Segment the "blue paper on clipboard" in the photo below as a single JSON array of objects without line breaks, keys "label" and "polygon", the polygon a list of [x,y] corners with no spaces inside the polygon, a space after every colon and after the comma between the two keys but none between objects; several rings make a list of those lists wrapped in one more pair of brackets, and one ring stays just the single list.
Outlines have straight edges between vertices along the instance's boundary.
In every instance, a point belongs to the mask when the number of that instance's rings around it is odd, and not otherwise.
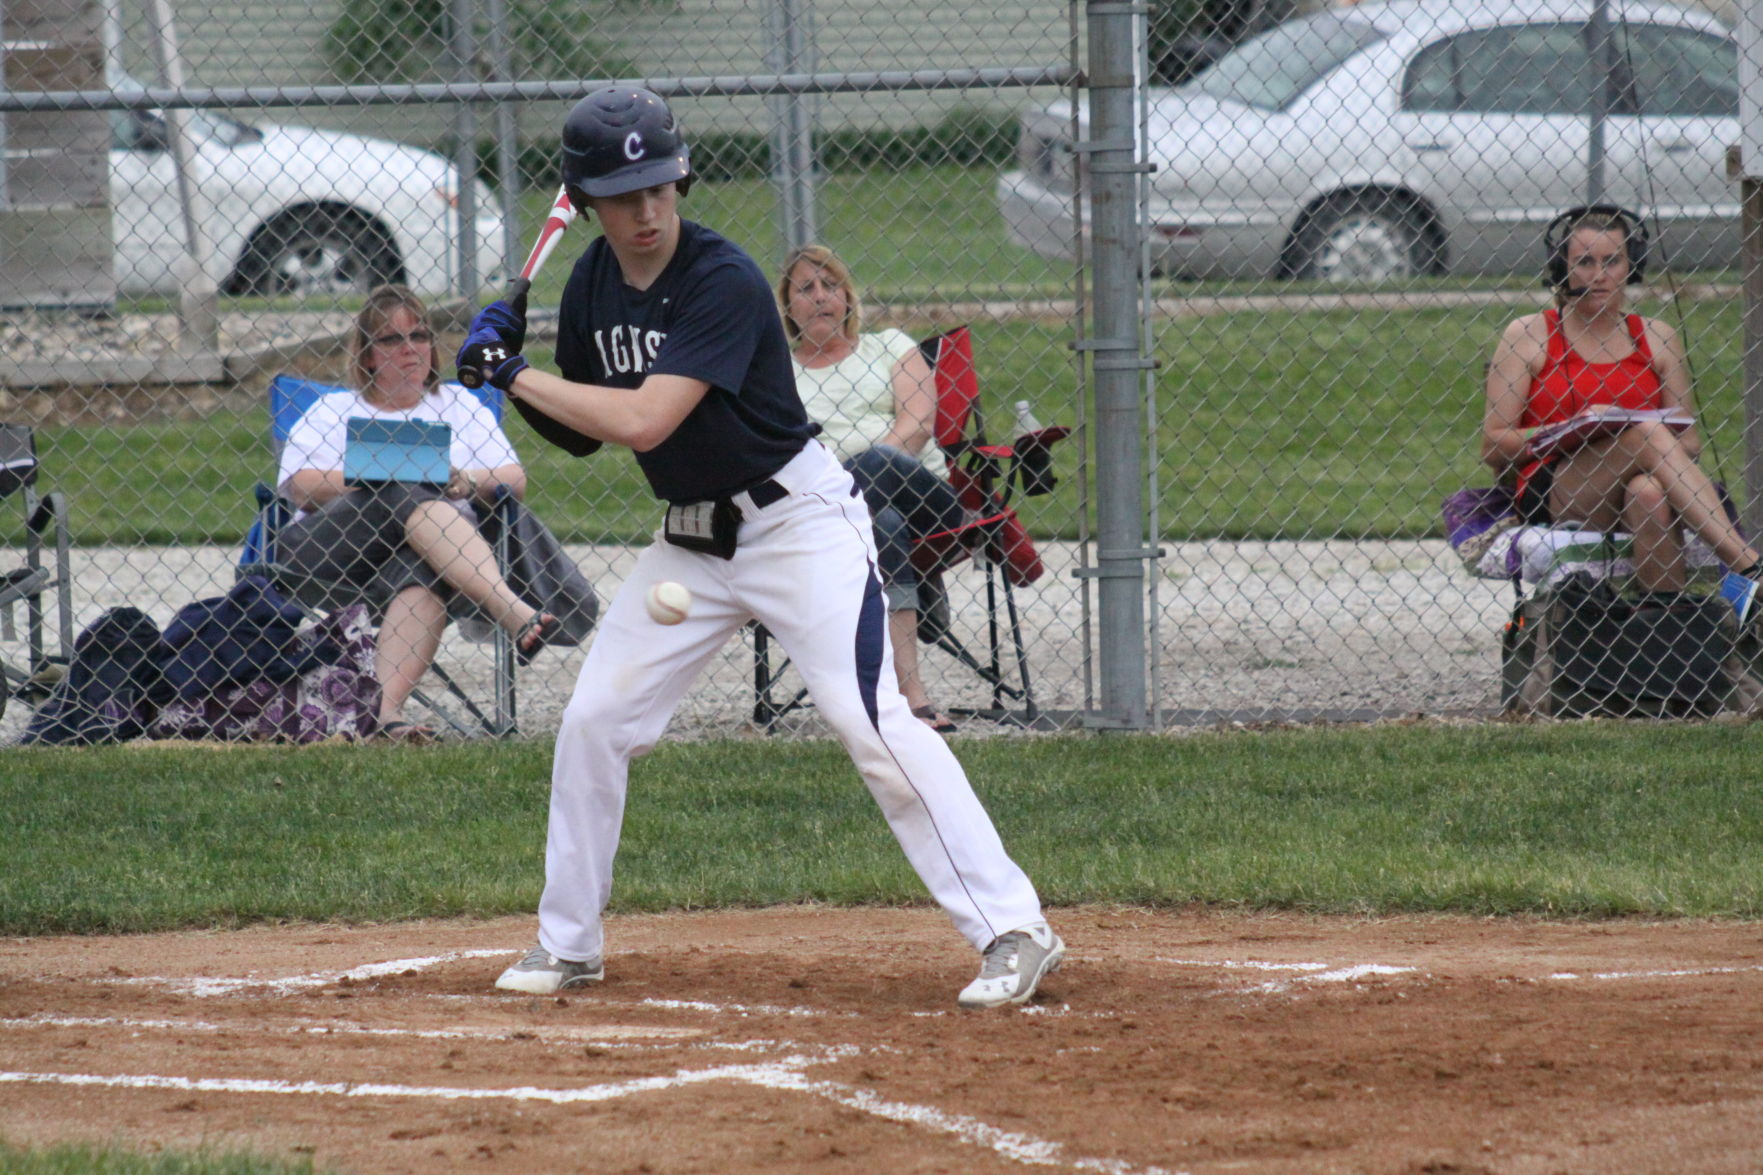
[{"label": "blue paper on clipboard", "polygon": [[349,418],[346,423],[346,439],[344,455],[344,482],[350,486],[401,483],[442,487],[451,477],[451,428],[447,423],[410,420],[399,421],[368,418]]}]

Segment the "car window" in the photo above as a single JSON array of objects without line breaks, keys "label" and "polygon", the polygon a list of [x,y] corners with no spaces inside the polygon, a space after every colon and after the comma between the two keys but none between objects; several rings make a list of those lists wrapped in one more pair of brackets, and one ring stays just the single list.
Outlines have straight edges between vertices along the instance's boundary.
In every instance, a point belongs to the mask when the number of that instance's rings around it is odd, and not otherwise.
[{"label": "car window", "polygon": [[1184,89],[1267,109],[1283,109],[1310,86],[1357,53],[1384,40],[1386,35],[1368,22],[1347,12],[1329,11],[1307,19],[1289,22],[1243,43],[1196,76]]},{"label": "car window", "polygon": [[[163,117],[156,111],[108,111],[111,133],[111,149],[155,152],[168,150],[170,139]],[[200,139],[208,139],[229,147],[257,141],[262,137],[256,128],[210,111],[194,111],[190,124],[192,134]]]},{"label": "car window", "polygon": [[1737,117],[1739,100],[1735,42],[1728,38],[1687,29],[1642,25],[1617,29],[1619,53],[1633,75],[1641,110],[1644,114],[1714,117]]},{"label": "car window", "polygon": [[1589,109],[1588,56],[1581,24],[1574,23],[1546,23],[1470,31],[1429,45],[1413,58],[1404,77],[1402,100],[1405,110],[1470,113],[1584,114]]}]

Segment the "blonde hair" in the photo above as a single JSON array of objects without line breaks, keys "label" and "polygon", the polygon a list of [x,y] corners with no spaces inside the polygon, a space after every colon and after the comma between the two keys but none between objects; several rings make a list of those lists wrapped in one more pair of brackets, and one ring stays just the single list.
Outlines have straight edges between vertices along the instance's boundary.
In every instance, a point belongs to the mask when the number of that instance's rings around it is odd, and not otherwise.
[{"label": "blonde hair", "polygon": [[[388,283],[372,290],[354,321],[350,351],[350,374],[356,388],[364,395],[371,395],[374,388],[374,371],[367,366],[367,356],[373,345],[373,338],[387,326],[396,312],[402,310],[412,315],[423,329],[431,329],[428,309],[420,297],[406,286]],[[430,342],[429,374],[425,383],[425,392],[432,392],[438,385],[440,378],[439,352],[435,342]]]},{"label": "blonde hair", "polygon": [[860,297],[848,267],[830,248],[819,244],[809,244],[791,251],[784,261],[777,288],[777,295],[788,339],[793,344],[800,339],[800,330],[789,314],[789,293],[792,274],[799,264],[806,263],[814,266],[826,274],[845,294],[847,309],[840,333],[854,346],[859,338],[862,314]]}]

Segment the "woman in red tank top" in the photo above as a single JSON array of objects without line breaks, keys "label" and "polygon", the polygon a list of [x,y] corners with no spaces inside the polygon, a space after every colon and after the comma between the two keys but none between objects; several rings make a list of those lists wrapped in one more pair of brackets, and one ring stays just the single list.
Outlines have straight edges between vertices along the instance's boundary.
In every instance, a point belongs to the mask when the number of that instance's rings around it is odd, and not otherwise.
[{"label": "woman in red tank top", "polygon": [[1553,272],[1557,284],[1555,309],[1518,318],[1504,330],[1488,368],[1481,457],[1500,474],[1516,476],[1520,514],[1532,522],[1576,522],[1591,530],[1627,532],[1633,536],[1637,583],[1644,591],[1681,591],[1686,581],[1680,532],[1686,527],[1708,544],[1728,567],[1755,574],[1760,558],[1728,518],[1715,485],[1696,464],[1701,442],[1694,428],[1678,431],[1660,422],[1643,422],[1538,460],[1529,451],[1529,440],[1539,427],[1597,414],[1608,408],[1690,410],[1688,371],[1677,335],[1668,325],[1626,312],[1625,289],[1631,278],[1629,224],[1622,218],[1594,209],[1569,224]]}]

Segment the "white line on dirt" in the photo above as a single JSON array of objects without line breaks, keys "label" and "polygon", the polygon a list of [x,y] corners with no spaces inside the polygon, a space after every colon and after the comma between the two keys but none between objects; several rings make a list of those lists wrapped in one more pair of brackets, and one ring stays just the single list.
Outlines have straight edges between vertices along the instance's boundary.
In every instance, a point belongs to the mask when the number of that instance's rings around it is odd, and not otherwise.
[{"label": "white line on dirt", "polygon": [[733,1065],[572,1089],[548,1089],[529,1086],[499,1089],[230,1078],[192,1078],[162,1075],[111,1075],[0,1071],[0,1084],[32,1084],[111,1088],[171,1090],[181,1092],[267,1094],[354,1097],[407,1097],[447,1100],[505,1100],[573,1104],[608,1101],[643,1093],[719,1081],[737,1081],[768,1089],[810,1093],[878,1117],[938,1131],[1020,1163],[1112,1175],[1180,1175],[1157,1167],[1139,1168],[1117,1160],[1063,1157],[1061,1144],[1003,1130],[973,1118],[930,1107],[886,1100],[873,1092],[833,1083],[804,1080],[801,1069],[858,1054],[855,1046],[838,1046],[813,1054],[798,1054],[758,1065]]},{"label": "white line on dirt", "polygon": [[60,1017],[42,1013],[27,1017],[0,1017],[0,1027],[116,1027],[139,1030],[169,1030],[203,1032],[231,1032],[248,1035],[255,1033],[328,1036],[339,1035],[453,1040],[458,1039],[517,1041],[532,1038],[544,1043],[598,1043],[630,1040],[645,1037],[672,1040],[703,1035],[705,1029],[623,1025],[600,1025],[591,1027],[482,1029],[478,1028],[427,1029],[381,1028],[345,1023],[302,1025],[227,1024],[209,1021],[112,1017]]},{"label": "white line on dirt", "polygon": [[842,1105],[890,1120],[917,1125],[955,1136],[962,1141],[988,1149],[1002,1157],[1028,1165],[1064,1167],[1071,1170],[1099,1172],[1105,1175],[1180,1175],[1159,1167],[1139,1168],[1120,1161],[1064,1157],[1062,1145],[1023,1134],[1005,1131],[974,1118],[944,1111],[937,1108],[885,1100],[874,1092],[829,1082],[808,1080],[798,1071],[779,1071],[775,1076],[746,1078],[754,1084],[813,1093]]},{"label": "white line on dirt", "polygon": [[1745,966],[1715,966],[1699,968],[1624,972],[1620,971],[1583,974],[1572,972],[1556,972],[1547,977],[1553,980],[1576,980],[1583,979],[1608,980],[1689,977],[1707,975],[1751,973],[1763,971],[1763,965]]},{"label": "white line on dirt", "polygon": [[328,985],[336,982],[362,980],[423,970],[441,964],[458,960],[504,956],[519,953],[510,949],[481,949],[449,952],[440,955],[391,960],[338,971],[324,971],[279,978],[179,977],[147,977],[101,978],[95,982],[159,987],[199,997],[226,995],[245,990],[266,989],[272,992],[284,992]]},{"label": "white line on dirt", "polygon": [[1288,979],[1273,980],[1254,986],[1253,991],[1275,993],[1286,991],[1296,985],[1312,985],[1324,983],[1348,983],[1367,977],[1415,973],[1417,969],[1412,967],[1375,964],[1360,964],[1318,973],[1305,974]]},{"label": "white line on dirt", "polygon": [[742,1080],[834,1059],[835,1049],[822,1056],[795,1055],[764,1065],[738,1065],[699,1070],[681,1070],[669,1075],[570,1089],[546,1089],[533,1086],[479,1089],[454,1087],[233,1078],[192,1078],[158,1075],[102,1075],[0,1071],[0,1083],[19,1083],[149,1089],[220,1093],[257,1093],[354,1097],[408,1097],[447,1100],[510,1100],[573,1104],[611,1100],[637,1093],[676,1088],[713,1081]]},{"label": "white line on dirt", "polygon": [[1265,971],[1323,971],[1329,969],[1329,964],[1316,962],[1283,963],[1252,960],[1219,960],[1158,957],[1153,961],[1197,968],[1242,969]]},{"label": "white line on dirt", "polygon": [[726,1004],[713,1002],[650,998],[637,1001],[638,1006],[668,1010],[700,1011],[741,1016],[754,1015],[773,1015],[791,1017],[855,1017],[860,1013],[830,1011],[812,1008],[757,1005]]}]

